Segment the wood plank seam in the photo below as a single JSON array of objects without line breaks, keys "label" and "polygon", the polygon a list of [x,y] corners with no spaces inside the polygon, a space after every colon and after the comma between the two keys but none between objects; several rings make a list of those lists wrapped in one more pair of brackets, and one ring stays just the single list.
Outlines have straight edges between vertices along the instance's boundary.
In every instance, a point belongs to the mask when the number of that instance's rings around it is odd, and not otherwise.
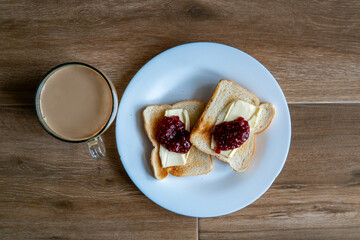
[{"label": "wood plank seam", "polygon": [[323,101],[325,102],[288,102],[288,104],[295,105],[313,104],[315,105],[316,104],[359,104],[360,102],[360,101],[330,101],[332,102],[328,101]]},{"label": "wood plank seam", "polygon": [[197,240],[199,240],[199,219],[197,216],[196,221],[197,234],[196,238],[197,236]]},{"label": "wood plank seam", "polygon": [[[360,101],[333,101],[331,102],[288,102],[288,105],[305,105],[328,104],[360,104]],[[15,107],[30,106],[34,106],[35,108],[35,104],[31,103],[25,104],[26,103],[18,104],[8,104],[0,103],[0,106],[3,107]],[[35,100],[34,101],[35,103]]]}]

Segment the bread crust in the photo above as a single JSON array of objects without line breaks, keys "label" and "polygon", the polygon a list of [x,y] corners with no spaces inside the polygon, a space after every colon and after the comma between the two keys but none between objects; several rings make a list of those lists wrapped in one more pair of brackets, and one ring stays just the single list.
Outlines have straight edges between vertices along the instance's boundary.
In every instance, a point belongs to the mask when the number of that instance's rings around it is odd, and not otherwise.
[{"label": "bread crust", "polygon": [[213,168],[212,157],[200,151],[194,146],[191,147],[187,162],[184,166],[176,166],[164,168],[162,166],[159,154],[159,144],[156,139],[156,127],[159,120],[163,118],[165,111],[172,108],[178,108],[187,109],[190,117],[190,125],[191,129],[195,125],[205,106],[204,102],[197,100],[187,100],[178,102],[172,105],[148,105],[143,111],[144,127],[145,131],[153,146],[150,159],[151,164],[155,178],[159,180],[166,178],[169,173],[175,176],[180,177],[208,174]]},{"label": "bread crust", "polygon": [[[255,135],[262,132],[270,125],[275,113],[275,107],[270,103],[262,103],[264,106],[260,106],[260,102],[257,96],[233,82],[229,80],[224,79],[219,81],[205,109],[193,130],[190,137],[191,142],[200,150],[206,153],[216,157],[220,160],[228,163],[236,172],[244,171],[249,165],[255,151]],[[236,100],[240,100],[245,101],[264,109],[263,114],[264,123],[263,121],[258,132],[256,128],[251,132],[248,140],[238,148],[234,156],[230,158],[221,154],[217,154],[211,147],[211,138],[213,130],[215,126],[216,120],[221,111],[231,102]]]},{"label": "bread crust", "polygon": [[[266,125],[264,126],[266,127],[260,128],[262,129],[256,131],[255,134],[259,134],[263,132],[269,127],[273,120],[276,113],[276,108],[271,104],[272,105],[272,109],[273,113],[269,113],[269,120],[268,120]],[[260,106],[263,104],[270,104],[268,103],[262,103]]]}]

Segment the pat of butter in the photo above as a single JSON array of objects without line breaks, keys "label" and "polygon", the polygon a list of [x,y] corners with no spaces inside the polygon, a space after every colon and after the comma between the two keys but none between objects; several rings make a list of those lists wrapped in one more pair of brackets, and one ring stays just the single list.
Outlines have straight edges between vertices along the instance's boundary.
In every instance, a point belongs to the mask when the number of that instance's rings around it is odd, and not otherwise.
[{"label": "pat of butter", "polygon": [[[190,151],[185,154],[180,153],[172,152],[168,150],[164,147],[161,144],[159,150],[159,154],[163,168],[167,167],[185,165]],[[174,116],[178,116],[181,122],[182,121],[185,125],[185,129],[190,132],[190,121],[189,116],[187,110],[179,109],[170,109],[165,111],[165,116],[169,117]]]},{"label": "pat of butter", "polygon": [[[216,125],[223,122],[228,121],[232,121],[238,118],[243,116],[244,120],[248,121],[250,128],[250,132],[254,128],[258,114],[260,108],[256,106],[246,102],[239,100],[238,100],[230,103],[229,103],[219,115],[216,122]],[[237,149],[238,148],[226,151],[221,151],[220,155],[221,154],[224,155],[228,157],[232,157],[235,153]],[[211,148],[215,150],[216,144],[216,143],[213,136],[212,135],[211,144]]]}]

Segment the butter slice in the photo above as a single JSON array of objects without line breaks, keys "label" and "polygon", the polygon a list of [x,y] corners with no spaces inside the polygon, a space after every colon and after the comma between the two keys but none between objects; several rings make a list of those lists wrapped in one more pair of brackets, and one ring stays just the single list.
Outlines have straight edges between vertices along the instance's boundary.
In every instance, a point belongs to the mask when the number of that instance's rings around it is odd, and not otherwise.
[{"label": "butter slice", "polygon": [[[159,155],[161,159],[162,166],[165,168],[166,167],[185,165],[190,151],[185,154],[178,153],[169,151],[164,147],[161,144],[159,150]],[[181,122],[182,121],[185,125],[185,129],[190,132],[190,121],[189,116],[187,110],[179,109],[170,109],[165,111],[165,116],[169,117],[174,116],[178,116]]]},{"label": "butter slice", "polygon": [[[256,106],[246,102],[239,100],[238,100],[230,103],[229,103],[219,115],[216,122],[216,125],[226,121],[232,121],[238,118],[243,116],[244,120],[248,121],[250,128],[250,132],[254,128],[258,114],[260,108]],[[230,150],[225,151],[221,151],[221,153],[219,153],[228,157],[232,157],[235,153],[237,149],[238,148]],[[213,136],[212,135],[211,144],[211,148],[214,149],[216,148],[216,143]]]}]

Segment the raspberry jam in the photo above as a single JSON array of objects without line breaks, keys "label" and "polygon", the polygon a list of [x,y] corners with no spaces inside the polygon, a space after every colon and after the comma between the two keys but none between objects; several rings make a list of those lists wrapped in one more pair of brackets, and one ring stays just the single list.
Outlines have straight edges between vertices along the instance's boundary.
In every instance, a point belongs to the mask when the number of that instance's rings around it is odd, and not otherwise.
[{"label": "raspberry jam", "polygon": [[185,128],[185,124],[180,120],[178,116],[174,116],[168,117],[165,116],[158,124],[157,129],[157,138],[158,142],[168,150],[173,152],[180,153],[187,153],[190,149],[191,145],[190,140],[190,133]]},{"label": "raspberry jam", "polygon": [[219,154],[222,151],[231,150],[239,147],[249,138],[250,128],[248,122],[241,117],[239,117],[233,121],[225,122],[219,124],[215,126],[215,129],[213,133],[214,139],[217,145],[215,152]]}]

